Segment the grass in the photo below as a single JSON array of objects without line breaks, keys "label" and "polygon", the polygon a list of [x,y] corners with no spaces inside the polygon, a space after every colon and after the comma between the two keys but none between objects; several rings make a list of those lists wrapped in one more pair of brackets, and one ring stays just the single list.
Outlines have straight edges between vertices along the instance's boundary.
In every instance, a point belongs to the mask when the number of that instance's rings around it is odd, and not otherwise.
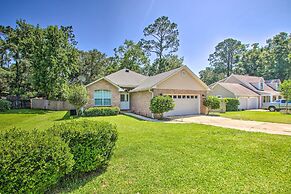
[{"label": "grass", "polygon": [[[96,121],[103,120],[117,124],[119,136],[114,154],[106,171],[101,173],[96,172],[77,178],[66,179],[52,191],[59,193],[290,193],[291,187],[291,138],[288,136],[272,135],[260,133],[255,133],[196,124],[179,124],[146,122],[122,115],[117,116],[88,118]],[[62,111],[58,112],[48,112],[37,114],[0,114],[1,127],[10,127],[14,124],[28,128],[46,128],[57,122],[63,122],[66,112]],[[3,118],[10,119],[10,124],[7,120],[3,126]]]},{"label": "grass", "polygon": [[268,112],[258,111],[235,111],[233,112],[220,113],[219,116],[235,119],[246,120],[261,121],[265,122],[282,123],[291,124],[291,114],[286,114],[278,112],[272,112],[266,111]]},{"label": "grass", "polygon": [[18,109],[13,109],[15,110],[10,110],[4,113],[0,113],[0,128],[9,128],[13,127],[29,129],[37,128],[41,129],[43,128],[47,128],[53,125],[54,122],[60,120],[65,119],[67,115],[67,111],[50,111],[40,110]]}]

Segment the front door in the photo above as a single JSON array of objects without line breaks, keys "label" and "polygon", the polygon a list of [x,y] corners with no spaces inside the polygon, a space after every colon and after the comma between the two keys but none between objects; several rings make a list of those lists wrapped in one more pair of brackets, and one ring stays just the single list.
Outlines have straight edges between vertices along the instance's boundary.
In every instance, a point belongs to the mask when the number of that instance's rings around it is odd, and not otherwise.
[{"label": "front door", "polygon": [[120,109],[123,110],[129,110],[130,108],[129,99],[130,101],[129,96],[129,94],[127,93],[121,93],[120,96]]}]

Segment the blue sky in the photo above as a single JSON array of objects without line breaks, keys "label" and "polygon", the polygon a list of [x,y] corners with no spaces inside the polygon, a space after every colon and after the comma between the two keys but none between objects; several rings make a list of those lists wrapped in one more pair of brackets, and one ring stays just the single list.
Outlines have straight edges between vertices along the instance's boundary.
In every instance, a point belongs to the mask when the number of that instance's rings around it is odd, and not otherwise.
[{"label": "blue sky", "polygon": [[8,0],[10,1],[1,1],[0,25],[15,25],[16,19],[25,19],[28,23],[39,24],[43,27],[49,25],[72,25],[78,42],[78,48],[84,50],[97,49],[109,55],[113,55],[113,49],[123,43],[125,39],[137,41],[143,37],[143,31],[144,27],[151,23],[158,17],[163,15],[168,16],[170,20],[178,24],[180,43],[178,54],[184,57],[184,62],[196,73],[205,68],[208,64],[208,55],[214,51],[215,45],[219,42],[230,37],[240,40],[245,43],[250,43],[257,42],[264,44],[265,40],[282,31],[291,33],[291,0],[215,0],[148,0],[81,0],[77,1],[53,0],[43,0],[34,1],[30,0],[22,1]]}]

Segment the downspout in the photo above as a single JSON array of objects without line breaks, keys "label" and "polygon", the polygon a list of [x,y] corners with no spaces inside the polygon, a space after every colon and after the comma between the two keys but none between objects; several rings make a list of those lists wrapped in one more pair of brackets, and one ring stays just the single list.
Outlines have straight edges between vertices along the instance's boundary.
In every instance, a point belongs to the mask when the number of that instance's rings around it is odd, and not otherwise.
[{"label": "downspout", "polygon": [[[154,96],[153,90],[152,92],[150,88],[148,91],[150,92],[152,97],[151,96],[151,100]],[[151,117],[154,118],[154,115],[155,114],[151,113]]]}]

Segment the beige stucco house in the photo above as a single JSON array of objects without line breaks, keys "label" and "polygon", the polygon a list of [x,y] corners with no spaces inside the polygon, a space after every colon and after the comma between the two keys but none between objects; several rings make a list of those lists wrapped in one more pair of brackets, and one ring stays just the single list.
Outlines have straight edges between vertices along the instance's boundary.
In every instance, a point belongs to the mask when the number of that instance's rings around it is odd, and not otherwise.
[{"label": "beige stucco house", "polygon": [[100,79],[93,82],[87,85],[86,88],[88,92],[89,100],[86,107],[101,106],[118,106],[122,110],[128,110],[141,115],[149,117],[153,116],[149,108],[151,99],[155,96],[162,95],[167,95],[174,99],[175,105],[174,110],[165,113],[164,116],[186,115],[195,114],[204,114],[207,108],[203,106],[203,99],[206,95],[209,89],[206,84],[199,79],[187,66],[182,66],[182,67],[153,76],[145,76],[127,69],[123,69]]},{"label": "beige stucco house", "polygon": [[244,75],[238,75],[232,74],[232,75],[209,86],[212,90],[208,94],[223,98],[227,98],[229,97],[234,98],[238,98],[240,103],[239,108],[240,110],[254,109],[263,108],[264,103],[268,103],[276,100],[281,98],[279,90],[280,80],[276,79],[277,80],[265,80],[261,77]]}]

